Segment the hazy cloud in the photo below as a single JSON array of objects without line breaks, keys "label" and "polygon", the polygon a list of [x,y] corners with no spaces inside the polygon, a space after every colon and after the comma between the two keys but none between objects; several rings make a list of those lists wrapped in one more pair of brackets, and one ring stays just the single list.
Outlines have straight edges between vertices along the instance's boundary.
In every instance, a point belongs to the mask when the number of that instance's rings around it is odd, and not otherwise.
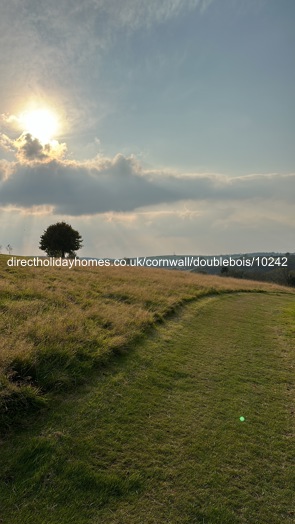
[{"label": "hazy cloud", "polygon": [[4,150],[8,152],[14,152],[15,150],[15,148],[13,146],[13,140],[10,139],[6,134],[2,133],[0,133],[0,147]]},{"label": "hazy cloud", "polygon": [[[102,61],[118,37],[119,30],[123,30],[125,34],[163,22],[176,16],[181,12],[199,8],[200,12],[209,4],[208,0],[168,0],[143,2],[139,0],[98,0],[84,0],[80,3],[56,0],[49,2],[42,0],[13,0],[1,3],[0,32],[0,46],[2,50],[0,65],[0,90],[5,104],[0,110],[12,110],[16,100],[32,97],[41,101],[56,104],[67,113],[67,119],[84,127],[90,127],[98,117],[94,118],[94,106],[100,118],[111,110],[110,103],[104,93],[103,80],[99,74]],[[102,95],[94,103],[91,95],[93,87],[89,84],[92,78]]]},{"label": "hazy cloud", "polygon": [[54,159],[50,158],[51,151],[49,146],[42,147],[40,143],[29,135],[24,135],[21,140],[17,155],[19,162],[11,163],[9,172],[6,164],[0,165],[0,175],[2,179],[0,187],[0,206],[13,205],[28,209],[37,206],[52,206],[55,214],[78,216],[99,214],[109,212],[129,212],[144,207],[183,201],[243,201],[250,199],[294,201],[295,195],[295,175],[261,174],[232,178],[216,174],[170,174],[166,171],[144,170],[134,157],[126,157],[121,154],[116,155],[113,159],[101,157],[85,162]]},{"label": "hazy cloud", "polygon": [[149,0],[149,2],[143,2],[140,0],[121,0],[119,10],[117,0],[87,0],[101,12],[107,13],[109,22],[110,20],[115,25],[134,28],[148,26],[154,23],[163,23],[163,21],[178,15],[181,11],[190,10],[197,8],[202,12],[211,4],[213,0],[163,0],[160,2],[157,0]]}]

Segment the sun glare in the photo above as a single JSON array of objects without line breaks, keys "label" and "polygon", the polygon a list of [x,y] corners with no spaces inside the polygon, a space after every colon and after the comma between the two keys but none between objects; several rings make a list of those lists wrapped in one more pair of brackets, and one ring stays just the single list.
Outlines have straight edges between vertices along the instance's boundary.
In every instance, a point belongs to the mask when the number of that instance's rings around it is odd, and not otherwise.
[{"label": "sun glare", "polygon": [[43,144],[49,143],[53,139],[56,134],[58,130],[58,120],[55,114],[51,111],[47,109],[38,109],[34,110],[25,112],[20,115],[20,122],[23,128],[23,132],[29,133],[35,138],[36,138]]}]

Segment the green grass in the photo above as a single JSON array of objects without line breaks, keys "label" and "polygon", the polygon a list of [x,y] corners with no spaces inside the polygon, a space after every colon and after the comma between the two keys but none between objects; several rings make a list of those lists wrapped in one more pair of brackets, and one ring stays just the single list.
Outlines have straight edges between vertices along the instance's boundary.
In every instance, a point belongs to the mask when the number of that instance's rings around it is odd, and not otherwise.
[{"label": "green grass", "polygon": [[62,398],[55,398],[55,409],[45,413],[28,428],[4,441],[0,447],[1,472],[0,477],[0,516],[5,524],[68,524],[120,524],[277,524],[294,522],[292,460],[294,456],[292,437],[294,430],[291,405],[294,398],[294,296],[283,294],[251,294],[224,295],[208,298],[190,304],[124,353],[119,354],[96,377],[92,374],[88,384]]},{"label": "green grass", "polygon": [[19,427],[29,415],[50,404],[50,396],[53,392],[69,390],[86,380],[91,372],[103,368],[113,356],[130,348],[148,329],[164,319],[184,303],[208,295],[240,291],[289,292],[287,288],[262,283],[191,274],[185,272],[126,267],[122,268],[77,268],[72,270],[65,268],[23,268],[7,267],[7,257],[1,254],[0,262],[0,431],[6,431],[13,425]]}]

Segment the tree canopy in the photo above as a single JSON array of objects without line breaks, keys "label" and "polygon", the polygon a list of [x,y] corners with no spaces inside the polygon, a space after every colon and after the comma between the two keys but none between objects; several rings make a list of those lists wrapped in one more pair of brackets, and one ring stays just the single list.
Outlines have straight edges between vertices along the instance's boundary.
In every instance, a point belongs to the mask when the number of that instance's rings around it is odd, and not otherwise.
[{"label": "tree canopy", "polygon": [[40,249],[46,252],[48,256],[60,257],[64,258],[67,253],[70,256],[74,256],[77,254],[74,252],[82,247],[82,238],[78,231],[74,230],[71,225],[64,222],[59,222],[49,226],[44,232],[40,239]]}]

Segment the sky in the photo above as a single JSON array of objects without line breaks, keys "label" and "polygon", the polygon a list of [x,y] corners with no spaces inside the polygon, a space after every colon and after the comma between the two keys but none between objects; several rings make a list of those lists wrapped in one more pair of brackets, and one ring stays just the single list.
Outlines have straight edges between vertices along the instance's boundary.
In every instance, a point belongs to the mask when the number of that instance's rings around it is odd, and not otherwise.
[{"label": "sky", "polygon": [[49,225],[64,221],[80,232],[84,242],[78,256],[113,258],[177,254],[205,255],[258,252],[294,252],[295,192],[295,0],[111,0],[0,0],[0,243],[4,254],[9,243],[15,255],[40,255],[39,238]]}]

